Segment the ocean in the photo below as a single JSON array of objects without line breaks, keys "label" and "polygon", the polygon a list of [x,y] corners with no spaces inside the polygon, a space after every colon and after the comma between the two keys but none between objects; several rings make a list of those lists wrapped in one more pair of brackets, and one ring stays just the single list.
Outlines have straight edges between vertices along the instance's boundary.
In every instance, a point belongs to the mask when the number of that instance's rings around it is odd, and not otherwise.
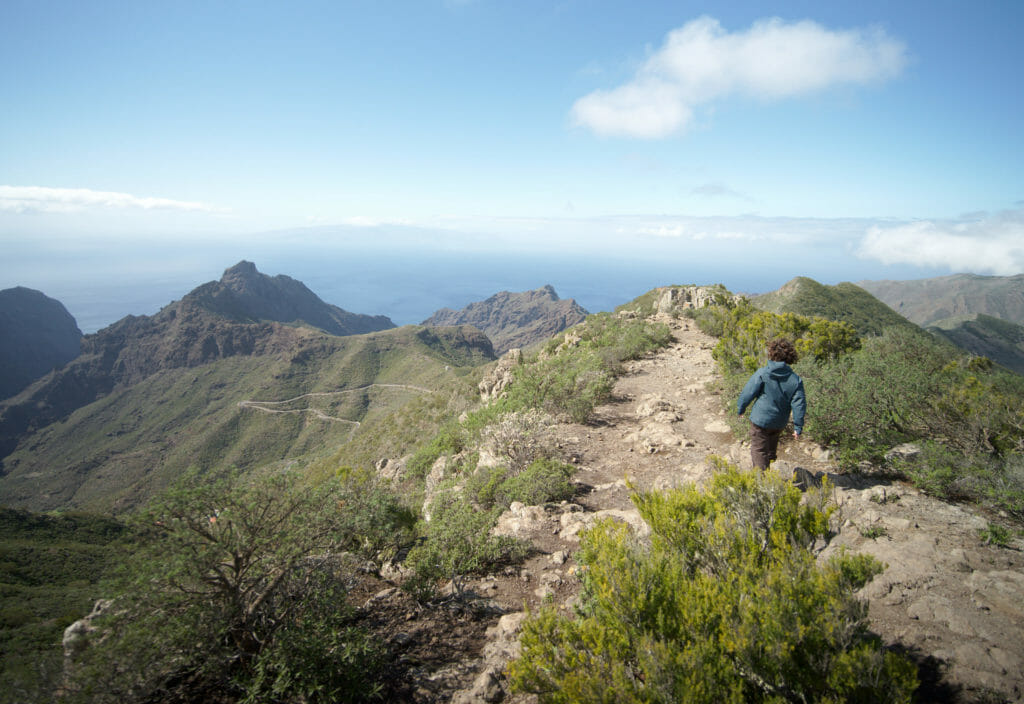
[{"label": "ocean", "polygon": [[502,291],[524,291],[551,284],[561,298],[573,298],[589,312],[609,311],[660,285],[722,283],[733,292],[756,293],[774,290],[796,275],[807,275],[823,283],[870,278],[877,265],[859,272],[848,263],[822,261],[799,272],[776,261],[739,265],[726,259],[671,257],[593,257],[565,254],[481,253],[414,251],[396,252],[296,250],[232,254],[221,250],[162,256],[158,251],[143,259],[137,256],[119,260],[115,254],[102,258],[51,257],[4,272],[1,289],[16,285],[32,287],[63,303],[84,333],[92,333],[128,315],[150,315],[205,282],[219,279],[225,269],[244,259],[252,260],[263,274],[284,274],[302,282],[325,301],[352,312],[387,316],[398,325],[418,324],[442,307],[458,309]]}]

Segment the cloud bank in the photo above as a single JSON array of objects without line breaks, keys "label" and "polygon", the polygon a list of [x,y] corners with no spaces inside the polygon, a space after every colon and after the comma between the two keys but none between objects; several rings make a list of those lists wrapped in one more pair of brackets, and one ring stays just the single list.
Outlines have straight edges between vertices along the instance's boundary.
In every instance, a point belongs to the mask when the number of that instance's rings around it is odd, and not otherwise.
[{"label": "cloud bank", "polygon": [[577,100],[571,111],[573,122],[602,135],[616,135],[641,138],[660,138],[684,130],[691,122],[698,107],[733,94],[769,100],[801,95],[842,83],[863,84],[889,79],[900,74],[906,62],[906,46],[879,29],[831,31],[810,20],[788,23],[776,18],[757,21],[747,32],[727,33],[716,19],[704,15],[669,33],[663,46],[646,60],[631,81],[613,89],[596,91]]},{"label": "cloud bank", "polygon": [[1024,209],[1007,211],[990,216],[984,215],[953,221],[920,221],[891,227],[877,226],[870,227],[862,240],[858,250],[859,256],[877,260],[885,264],[907,263],[920,266],[943,267],[956,272],[966,271],[999,275],[1012,275],[1024,273]]},{"label": "cloud bank", "polygon": [[171,210],[193,212],[223,212],[223,210],[203,203],[152,197],[141,197],[125,193],[65,188],[55,188],[31,186],[0,186],[0,212],[23,213],[68,213],[79,212],[90,209],[114,209]]}]

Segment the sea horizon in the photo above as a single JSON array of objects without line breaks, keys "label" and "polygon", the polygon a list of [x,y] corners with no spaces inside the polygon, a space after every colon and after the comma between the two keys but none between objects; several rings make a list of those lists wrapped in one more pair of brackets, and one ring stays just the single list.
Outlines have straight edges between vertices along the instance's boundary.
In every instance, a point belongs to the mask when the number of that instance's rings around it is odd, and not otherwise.
[{"label": "sea horizon", "polygon": [[442,308],[459,309],[503,291],[521,292],[551,284],[561,299],[573,299],[590,313],[609,311],[659,286],[688,284],[707,285],[721,283],[734,293],[755,294],[775,290],[796,276],[808,276],[824,284],[883,278],[919,278],[950,273],[905,267],[880,270],[877,264],[839,268],[823,259],[808,271],[788,270],[778,262],[736,265],[729,262],[679,258],[628,258],[597,255],[406,251],[398,253],[365,251],[338,253],[296,251],[233,255],[223,251],[186,258],[178,257],[160,261],[117,260],[114,256],[93,261],[51,259],[45,266],[22,267],[23,280],[4,282],[3,289],[19,285],[39,290],[64,304],[84,334],[91,334],[127,316],[152,315],[204,283],[220,278],[224,270],[244,259],[254,262],[260,272],[272,276],[284,274],[303,283],[324,301],[354,313],[388,316],[396,325],[418,324]]}]

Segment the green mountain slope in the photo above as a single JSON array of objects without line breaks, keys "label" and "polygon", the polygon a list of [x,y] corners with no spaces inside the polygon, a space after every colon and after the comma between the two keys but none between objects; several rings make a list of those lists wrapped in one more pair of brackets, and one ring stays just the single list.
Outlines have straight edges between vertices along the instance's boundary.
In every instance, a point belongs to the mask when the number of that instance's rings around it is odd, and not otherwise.
[{"label": "green mountain slope", "polygon": [[292,337],[278,339],[276,349],[260,355],[237,355],[195,367],[164,369],[129,387],[122,387],[27,436],[4,461],[0,487],[0,503],[40,510],[70,507],[119,512],[138,504],[189,467],[237,466],[243,469],[305,455],[307,460],[339,446],[359,432],[359,424],[442,387],[467,370],[493,359],[491,343],[480,331],[467,327],[432,329],[411,326],[359,336],[334,337],[306,328],[291,329]]},{"label": "green mountain slope", "polygon": [[986,357],[1006,368],[1024,375],[1024,326],[1011,322],[983,314],[976,314],[940,320],[926,328],[931,332],[949,341],[958,347],[977,355]]},{"label": "green mountain slope", "polygon": [[851,283],[845,282],[833,286],[821,284],[807,277],[796,277],[776,291],[753,297],[752,303],[760,309],[777,313],[794,313],[812,317],[816,316],[850,323],[860,334],[877,335],[890,326],[917,328],[865,290]]},{"label": "green mountain slope", "polygon": [[983,314],[1024,325],[1024,274],[1013,276],[984,276],[972,274],[957,274],[949,276],[907,281],[863,281],[858,284],[914,323],[926,326],[941,320],[962,315]]},{"label": "green mountain slope", "polygon": [[67,417],[70,413],[122,387],[135,384],[161,371],[194,367],[224,358],[272,354],[291,348],[306,335],[302,330],[310,326],[335,335],[358,334],[395,327],[387,317],[353,314],[325,303],[299,282],[284,276],[271,277],[258,272],[253,264],[244,261],[226,270],[220,281],[205,283],[152,316],[129,316],[82,340],[80,356],[0,405],[0,459],[8,454],[25,434]]},{"label": "green mountain slope", "polygon": [[0,694],[0,701],[49,701],[61,670],[61,637],[64,629],[92,608],[100,591],[99,583],[123,557],[129,539],[124,525],[111,518],[83,514],[45,515],[0,507],[0,664],[0,680],[7,691]]}]

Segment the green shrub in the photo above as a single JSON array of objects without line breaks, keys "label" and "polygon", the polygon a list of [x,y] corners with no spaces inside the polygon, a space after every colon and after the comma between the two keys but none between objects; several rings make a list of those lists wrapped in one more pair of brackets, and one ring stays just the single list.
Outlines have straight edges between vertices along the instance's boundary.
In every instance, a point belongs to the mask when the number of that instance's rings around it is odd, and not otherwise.
[{"label": "green shrub", "polygon": [[1016,454],[1003,458],[979,455],[966,456],[936,442],[923,442],[921,455],[898,466],[903,472],[922,491],[950,501],[969,501],[983,504],[1006,511],[1019,518],[1024,518],[1024,458]]},{"label": "green shrub", "polygon": [[575,490],[570,480],[576,469],[572,465],[550,458],[536,459],[525,471],[505,480],[497,489],[495,493],[496,502],[505,508],[515,501],[528,505],[536,505],[570,498]]},{"label": "green shrub", "polygon": [[454,491],[445,491],[437,494],[430,507],[430,520],[426,525],[426,538],[408,553],[406,564],[415,572],[415,578],[405,586],[422,597],[431,595],[441,580],[451,580],[456,591],[462,592],[467,576],[482,573],[498,565],[517,561],[525,557],[527,546],[520,541],[504,536],[492,536],[490,532],[502,510],[499,506],[488,510],[481,510]]},{"label": "green shrub", "polygon": [[600,354],[592,350],[579,350],[569,354],[560,354],[516,369],[514,382],[507,391],[507,397],[510,407],[517,409],[539,408],[554,415],[564,415],[577,422],[585,422],[595,406],[610,399],[614,380],[614,375]]},{"label": "green shrub", "polygon": [[467,435],[463,427],[457,421],[448,421],[428,443],[417,450],[412,456],[407,464],[407,472],[412,476],[421,478],[426,476],[434,463],[440,456],[456,454],[464,449],[467,443]]},{"label": "green shrub", "polygon": [[505,509],[513,502],[520,502],[527,505],[536,505],[570,498],[576,490],[570,480],[575,471],[575,466],[550,458],[539,458],[518,474],[505,467],[498,467],[481,469],[466,481],[466,492],[481,506],[487,508],[495,506]]},{"label": "green shrub", "polygon": [[1009,547],[1011,539],[1011,532],[1003,526],[989,523],[985,529],[979,530],[979,537],[986,545],[995,545],[1001,547]]},{"label": "green shrub", "polygon": [[507,465],[513,474],[518,474],[536,460],[554,454],[553,441],[548,430],[551,420],[548,415],[534,409],[506,413],[498,417],[481,431],[482,445],[497,458]]},{"label": "green shrub", "polygon": [[820,566],[809,548],[813,541],[828,534],[830,510],[821,494],[802,506],[800,491],[771,473],[743,472],[724,464],[703,493],[692,485],[676,491],[638,495],[633,500],[653,531],[649,545],[635,538],[628,527],[607,520],[585,533],[577,558],[583,570],[583,594],[575,618],[546,607],[525,621],[521,638],[522,654],[509,668],[514,690],[538,693],[542,702],[747,702],[826,701],[909,702],[917,683],[913,664],[886,649],[867,629],[866,608],[853,594],[882,569],[873,558],[843,554]]},{"label": "green shrub", "polygon": [[[134,519],[148,541],[130,560],[111,608],[97,623],[103,636],[82,652],[69,672],[66,700],[74,702],[275,700],[292,701],[358,701],[373,688],[378,675],[375,651],[352,625],[341,598],[358,565],[345,552],[364,548],[376,552],[388,531],[402,532],[404,518],[361,479],[348,487],[337,480],[310,487],[294,474],[276,472],[248,479],[232,473],[207,482],[193,473],[152,503]],[[382,525],[371,528],[350,513],[365,510],[370,504]]]}]

